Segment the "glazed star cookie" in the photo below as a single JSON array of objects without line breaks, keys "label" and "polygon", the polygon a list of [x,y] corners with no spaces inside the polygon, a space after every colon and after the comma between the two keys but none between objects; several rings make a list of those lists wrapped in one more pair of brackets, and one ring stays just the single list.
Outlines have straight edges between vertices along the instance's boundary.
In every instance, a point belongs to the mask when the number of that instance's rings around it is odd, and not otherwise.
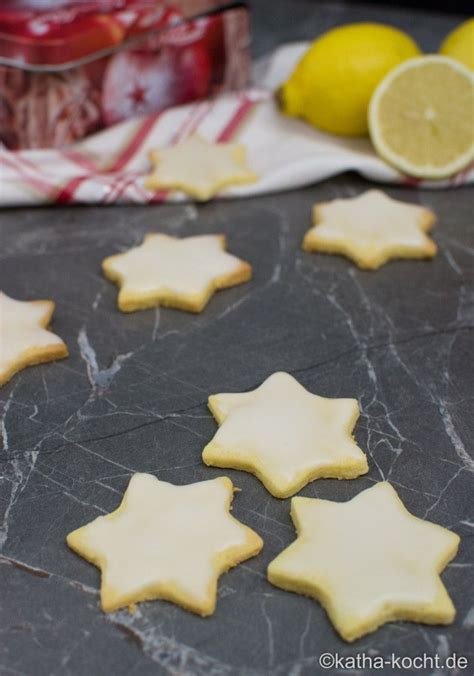
[{"label": "glazed star cookie", "polygon": [[244,145],[227,143],[212,143],[197,135],[193,135],[178,144],[156,150],[151,151],[150,158],[154,166],[154,171],[145,181],[145,187],[150,190],[164,189],[182,191],[200,201],[204,201],[209,199],[224,187],[255,182],[259,178],[246,166],[246,153]]},{"label": "glazed star cookie", "polygon": [[202,458],[206,465],[244,470],[256,475],[273,496],[284,499],[294,494],[311,481],[318,478],[354,478],[369,471],[366,456],[355,442],[351,434],[359,415],[358,401],[354,399],[329,399],[310,393],[289,374],[280,372],[271,375],[260,387],[250,392],[217,394],[209,397],[208,404],[213,415],[220,426],[212,441],[205,447]]},{"label": "glazed star cookie", "polygon": [[292,498],[291,513],[297,532],[297,539],[269,564],[268,579],[275,586],[315,598],[323,605],[336,629],[346,641],[352,641],[390,621],[405,620],[430,624],[449,624],[454,620],[455,608],[438,575],[456,554],[460,539],[458,535],[442,527],[416,517],[408,512],[390,483],[382,482],[362,492],[348,502],[338,503],[326,500],[298,497]]},{"label": "glazed star cookie", "polygon": [[68,357],[68,351],[64,342],[57,336],[46,329],[51,320],[55,306],[53,302],[49,300],[21,301],[15,300],[0,291],[0,386],[8,382],[13,375],[25,367]]},{"label": "glazed star cookie", "polygon": [[188,237],[181,239],[162,234],[151,233],[146,235],[144,241],[141,245],[126,252],[106,258],[101,265],[105,276],[119,285],[118,306],[121,311],[128,312],[162,305],[192,312],[201,312],[215,291],[245,282],[251,278],[252,268],[248,263],[230,254],[225,251],[226,241],[224,235],[203,235]]},{"label": "glazed star cookie", "polygon": [[377,269],[390,259],[397,258],[431,258],[437,253],[437,245],[426,234],[435,222],[435,214],[426,208],[392,199],[379,190],[370,190],[355,198],[349,199],[337,199],[327,203],[316,204],[313,208],[313,226],[306,234],[303,241],[303,249],[307,251],[343,255],[353,260],[361,269]]},{"label": "glazed star cookie", "polygon": [[152,475],[140,473],[133,475],[119,508],[70,533],[67,537],[69,547],[101,570],[101,607],[107,613],[142,601],[160,599],[170,601],[202,616],[208,616],[215,611],[218,578],[225,571],[260,552],[263,542],[256,533],[231,516],[230,511],[234,488],[230,479],[224,477],[187,485],[178,486],[159,480]]}]

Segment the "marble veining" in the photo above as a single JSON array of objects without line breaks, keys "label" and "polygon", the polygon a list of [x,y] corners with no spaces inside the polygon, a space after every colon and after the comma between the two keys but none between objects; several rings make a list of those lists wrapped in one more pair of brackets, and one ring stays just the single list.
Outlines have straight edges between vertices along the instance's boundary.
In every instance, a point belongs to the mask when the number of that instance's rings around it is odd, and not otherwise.
[{"label": "marble veining", "polygon": [[[387,189],[392,197],[431,207],[439,217],[432,234],[440,249],[433,262],[396,261],[375,272],[362,272],[342,258],[304,253],[300,248],[314,202],[356,195],[370,187],[367,181],[348,174],[306,189],[267,197],[200,205],[19,209],[0,213],[0,288],[17,298],[53,298],[57,304],[52,328],[69,344],[69,359],[24,370],[0,391],[0,674],[160,674],[304,676],[321,672],[317,661],[322,652],[412,655],[465,655],[474,666],[473,640],[474,529],[474,419],[474,239],[471,189],[422,192],[412,189]],[[354,481],[319,480],[303,488],[301,495],[346,501],[378,480],[390,480],[411,512],[455,530],[463,538],[459,554],[442,576],[459,613],[449,628],[393,623],[349,646],[339,640],[318,603],[274,588],[265,580],[266,565],[295,538],[287,500],[274,499],[251,474],[204,467],[200,453],[217,429],[206,404],[209,393],[251,390],[277,369],[288,371],[310,390],[329,397],[357,397],[362,413],[355,430],[356,441],[369,455],[369,474]],[[235,495],[233,514],[264,537],[264,551],[221,578],[216,614],[205,621],[165,602],[143,603],[133,615],[123,611],[106,616],[98,608],[98,571],[65,547],[66,533],[117,506],[131,474],[148,471],[169,482],[187,483],[226,474],[243,490]],[[227,235],[229,250],[255,266],[252,282],[218,293],[200,316],[164,308],[124,316],[116,310],[116,287],[101,277],[100,260],[139,243],[146,232],[155,230],[178,236],[221,232]],[[407,27],[430,50],[459,18],[327,3],[280,0],[269,22],[264,1],[253,2],[257,54],[284,40],[300,39],[331,24],[369,17]]]}]

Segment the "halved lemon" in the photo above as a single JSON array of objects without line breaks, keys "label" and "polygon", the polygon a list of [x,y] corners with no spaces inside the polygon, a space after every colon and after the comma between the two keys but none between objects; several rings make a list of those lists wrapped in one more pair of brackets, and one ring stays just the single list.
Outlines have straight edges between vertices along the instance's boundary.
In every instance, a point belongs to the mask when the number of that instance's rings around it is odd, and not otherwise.
[{"label": "halved lemon", "polygon": [[372,141],[379,155],[400,171],[414,177],[438,179],[447,177],[465,168],[474,158],[474,73],[460,63],[444,56],[428,55],[407,60],[392,70],[377,87],[369,105],[369,128]]}]

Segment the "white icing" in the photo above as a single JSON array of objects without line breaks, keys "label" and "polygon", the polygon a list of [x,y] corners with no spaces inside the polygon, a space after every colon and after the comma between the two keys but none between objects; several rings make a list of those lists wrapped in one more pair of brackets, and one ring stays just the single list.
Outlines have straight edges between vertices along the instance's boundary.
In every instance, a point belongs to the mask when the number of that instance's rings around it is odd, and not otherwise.
[{"label": "white icing", "polygon": [[381,191],[371,190],[353,199],[337,199],[318,207],[319,223],[308,232],[317,234],[319,241],[324,240],[328,242],[344,240],[364,252],[371,248],[380,248],[407,247],[415,249],[425,249],[427,238],[420,226],[420,222],[427,210],[420,206],[404,203],[390,198]]},{"label": "white icing", "polygon": [[59,337],[41,326],[49,315],[50,311],[49,303],[39,303],[19,301],[11,298],[0,291],[0,375],[5,372],[15,363],[20,360],[27,350],[47,347],[64,343]]},{"label": "white icing", "polygon": [[245,152],[244,147],[237,144],[221,143],[223,144],[210,143],[197,135],[193,135],[176,145],[159,149],[156,153],[157,165],[150,181],[161,187],[179,188],[203,198],[209,197],[224,184],[254,181],[256,177],[246,168],[244,160]]},{"label": "white icing", "polygon": [[301,476],[318,468],[349,460],[364,461],[364,455],[349,435],[358,415],[358,404],[356,399],[330,399],[311,394],[291,376],[285,373],[275,373],[253,392],[234,394],[219,394],[211,397],[210,404],[215,411],[218,421],[223,421],[210,445],[219,448],[223,462],[227,457],[240,458],[247,461],[282,485],[289,486]]},{"label": "white icing", "polygon": [[202,603],[209,597],[210,586],[217,577],[215,562],[217,557],[231,548],[246,545],[248,529],[231,517],[228,510],[229,494],[232,490],[230,482],[221,478],[183,486],[177,486],[161,481],[148,474],[134,474],[124,497],[126,502],[125,509],[106,517],[100,517],[83,528],[81,537],[88,548],[94,551],[102,562],[103,584],[112,587],[119,596],[135,595],[148,586],[160,587],[165,590],[170,585],[180,589],[184,597],[188,596],[198,603]]},{"label": "white icing", "polygon": [[[362,492],[349,502],[339,503],[325,500],[295,497],[292,501],[292,514],[299,528],[299,538],[270,564],[269,575],[275,575],[276,585],[279,577],[319,588],[333,608],[334,619],[352,626],[378,614],[384,619],[383,612],[390,608],[410,608],[429,609],[429,604],[440,603],[440,594],[446,593],[439,580],[438,573],[455,553],[459,539],[457,535],[437,525],[419,519],[407,512],[390,483],[382,482]],[[445,599],[449,610],[449,599]]]},{"label": "white icing", "polygon": [[223,250],[221,237],[214,235],[193,236],[181,239],[161,234],[148,235],[141,245],[126,252],[108,259],[109,268],[120,275],[123,291],[138,294],[152,292],[182,295],[199,295],[206,292],[218,279],[232,274],[237,271],[242,264],[241,260]]}]

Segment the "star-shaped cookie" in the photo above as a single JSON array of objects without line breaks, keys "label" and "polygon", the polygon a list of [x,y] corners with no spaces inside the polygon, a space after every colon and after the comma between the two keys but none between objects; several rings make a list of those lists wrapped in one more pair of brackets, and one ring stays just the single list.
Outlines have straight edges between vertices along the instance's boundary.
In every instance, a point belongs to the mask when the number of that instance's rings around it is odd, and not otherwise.
[{"label": "star-shaped cookie", "polygon": [[261,538],[253,531],[235,519],[230,513],[233,491],[232,481],[225,477],[187,485],[178,486],[159,480],[152,475],[138,473],[133,476],[120,505],[114,512],[98,518],[67,536],[67,543],[75,552],[101,569],[101,606],[106,613],[147,600],[161,599],[173,602],[188,610],[204,616],[213,614],[216,603],[218,578],[223,572],[258,553],[263,545]]},{"label": "star-shaped cookie", "polygon": [[141,245],[126,252],[106,258],[101,265],[105,276],[119,285],[118,306],[121,311],[128,312],[162,305],[192,312],[201,312],[215,291],[242,283],[250,279],[252,272],[251,265],[225,251],[226,241],[224,235],[199,235],[180,239],[163,234],[151,233],[146,235],[144,241]]},{"label": "star-shaped cookie", "polygon": [[246,153],[245,146],[239,144],[223,143],[212,143],[197,135],[193,135],[178,144],[151,151],[150,158],[154,166],[154,171],[145,181],[145,188],[152,190],[180,190],[201,201],[208,200],[223,188],[233,185],[245,184],[255,182],[259,178],[246,166]]},{"label": "star-shaped cookie", "polygon": [[448,563],[456,554],[460,540],[458,534],[409,514],[390,483],[382,482],[364,491],[348,502],[340,503],[319,499],[297,497],[292,499],[291,514],[299,537],[269,564],[268,580],[278,587],[313,597],[323,605],[336,629],[346,641],[352,641],[390,621],[405,620],[430,624],[450,624],[454,619],[455,609],[439,575]]},{"label": "star-shaped cookie", "polygon": [[255,474],[274,497],[285,498],[294,494],[309,482],[317,478],[354,478],[369,471],[366,456],[356,444],[351,434],[359,415],[358,401],[354,399],[329,399],[310,393],[289,374],[279,372],[272,375],[258,388],[250,392],[217,394],[209,397],[208,406],[220,426],[212,441],[203,450],[203,460],[207,465],[244,470]]},{"label": "star-shaped cookie", "polygon": [[46,329],[51,320],[55,306],[53,302],[49,300],[21,301],[15,300],[0,291],[0,386],[8,382],[15,373],[28,366],[63,358],[68,356],[68,351],[66,346],[60,338]]},{"label": "star-shaped cookie", "polygon": [[376,269],[392,258],[431,258],[437,253],[437,245],[426,234],[435,222],[435,214],[426,208],[392,199],[379,190],[370,190],[355,198],[347,199],[337,199],[327,203],[316,204],[313,208],[313,226],[306,234],[303,241],[303,250],[343,255],[353,260],[361,269]]}]

